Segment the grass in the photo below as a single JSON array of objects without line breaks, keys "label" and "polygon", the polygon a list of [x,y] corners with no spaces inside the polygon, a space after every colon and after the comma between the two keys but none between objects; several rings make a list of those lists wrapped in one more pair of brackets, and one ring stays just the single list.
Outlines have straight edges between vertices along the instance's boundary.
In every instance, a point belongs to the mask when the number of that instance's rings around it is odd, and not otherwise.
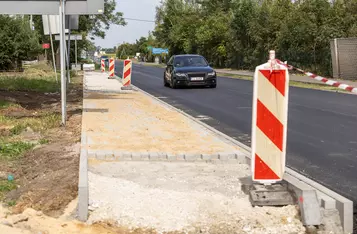
[{"label": "grass", "polygon": [[[323,84],[313,83],[309,83],[296,81],[290,80],[290,86],[295,87],[303,88],[320,90],[333,91],[337,91],[341,92],[348,93],[348,91],[340,89],[339,88]],[[225,77],[233,78],[237,79],[248,80],[252,81],[254,77],[241,75],[236,74],[222,73],[217,73],[218,76]]]},{"label": "grass", "polygon": [[29,78],[25,76],[11,77],[2,76],[1,78],[0,76],[0,89],[10,91],[31,91],[47,93],[50,92],[58,92],[60,87],[58,83],[56,81],[54,76],[45,77]]},{"label": "grass", "polygon": [[16,159],[20,157],[26,152],[34,147],[34,144],[18,141],[14,142],[0,142],[1,143],[0,150],[0,159],[4,160],[12,160]]},{"label": "grass", "polygon": [[[5,195],[5,193],[10,192],[12,190],[16,189],[17,187],[18,186],[14,183],[16,182],[4,180],[0,180],[0,200],[3,200]],[[9,206],[12,206],[16,204],[17,203],[13,201],[8,203]]]},{"label": "grass", "polygon": [[0,115],[0,124],[6,126],[14,126],[10,129],[10,133],[13,135],[17,135],[24,131],[27,127],[29,127],[36,132],[45,132],[46,130],[54,128],[59,126],[60,124],[61,119],[61,115],[57,113],[44,113],[44,114],[37,118],[33,118],[29,117],[20,119],[13,118],[11,117],[7,117]]}]

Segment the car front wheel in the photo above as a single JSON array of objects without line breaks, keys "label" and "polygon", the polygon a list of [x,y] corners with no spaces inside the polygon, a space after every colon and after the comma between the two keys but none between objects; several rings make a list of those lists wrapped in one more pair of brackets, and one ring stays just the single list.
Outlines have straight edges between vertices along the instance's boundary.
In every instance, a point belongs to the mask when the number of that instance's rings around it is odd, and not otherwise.
[{"label": "car front wheel", "polygon": [[170,86],[169,85],[169,84],[166,79],[164,75],[163,79],[165,88],[166,87]]}]

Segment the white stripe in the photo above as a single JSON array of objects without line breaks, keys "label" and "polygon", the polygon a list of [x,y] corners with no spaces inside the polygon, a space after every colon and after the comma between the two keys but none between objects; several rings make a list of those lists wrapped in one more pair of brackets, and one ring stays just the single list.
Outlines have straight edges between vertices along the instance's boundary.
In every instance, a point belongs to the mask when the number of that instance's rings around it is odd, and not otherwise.
[{"label": "white stripe", "polygon": [[285,98],[263,74],[259,72],[258,77],[258,92],[257,96],[258,98],[281,123],[284,124],[284,119],[286,118],[287,112],[284,108]]},{"label": "white stripe", "polygon": [[349,85],[343,84],[342,84],[338,86],[338,88],[345,89],[349,87]]},{"label": "white stripe", "polygon": [[326,82],[325,83],[329,85],[333,85],[333,84],[337,83],[337,82],[333,80],[329,80]]},{"label": "white stripe", "polygon": [[351,92],[352,92],[357,94],[357,88],[353,88]]},{"label": "white stripe", "polygon": [[324,79],[323,77],[319,76],[315,77],[314,79],[321,81]]},{"label": "white stripe", "polygon": [[131,68],[131,63],[128,63],[124,68],[124,73]]},{"label": "white stripe", "polygon": [[304,73],[308,76],[311,76],[315,74],[308,72]]},{"label": "white stripe", "polygon": [[259,128],[256,128],[256,153],[269,167],[271,169],[281,178],[283,177],[284,171],[285,162],[283,153],[280,150]]}]

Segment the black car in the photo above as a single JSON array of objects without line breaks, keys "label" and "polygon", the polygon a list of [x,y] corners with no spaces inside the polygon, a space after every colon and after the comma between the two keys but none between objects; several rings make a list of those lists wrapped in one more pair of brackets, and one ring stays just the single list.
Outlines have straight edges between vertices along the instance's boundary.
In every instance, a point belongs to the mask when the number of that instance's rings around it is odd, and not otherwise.
[{"label": "black car", "polygon": [[216,73],[213,68],[210,67],[207,61],[203,56],[199,55],[175,55],[170,58],[167,64],[163,79],[166,87],[176,88],[179,86],[208,86],[212,88],[216,88],[217,84],[217,80]]}]

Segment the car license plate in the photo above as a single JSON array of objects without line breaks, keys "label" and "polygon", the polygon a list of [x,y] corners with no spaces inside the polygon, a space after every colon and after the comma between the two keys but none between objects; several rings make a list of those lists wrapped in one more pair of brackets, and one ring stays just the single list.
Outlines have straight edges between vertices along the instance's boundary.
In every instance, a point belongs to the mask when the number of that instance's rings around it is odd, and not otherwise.
[{"label": "car license plate", "polygon": [[191,77],[191,81],[201,81],[205,79],[202,77]]}]

